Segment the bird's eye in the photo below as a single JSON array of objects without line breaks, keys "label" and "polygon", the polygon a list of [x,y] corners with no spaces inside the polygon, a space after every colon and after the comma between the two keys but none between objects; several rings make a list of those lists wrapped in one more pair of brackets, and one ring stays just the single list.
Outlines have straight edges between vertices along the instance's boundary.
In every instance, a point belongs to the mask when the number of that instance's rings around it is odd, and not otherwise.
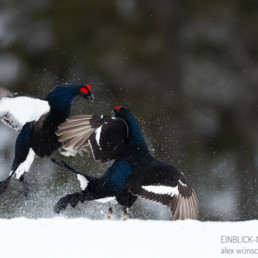
[{"label": "bird's eye", "polygon": [[90,93],[92,90],[90,86],[91,85],[86,84],[86,88],[87,88]]},{"label": "bird's eye", "polygon": [[87,95],[88,94],[88,90],[86,88],[82,88],[79,90],[83,93]]}]

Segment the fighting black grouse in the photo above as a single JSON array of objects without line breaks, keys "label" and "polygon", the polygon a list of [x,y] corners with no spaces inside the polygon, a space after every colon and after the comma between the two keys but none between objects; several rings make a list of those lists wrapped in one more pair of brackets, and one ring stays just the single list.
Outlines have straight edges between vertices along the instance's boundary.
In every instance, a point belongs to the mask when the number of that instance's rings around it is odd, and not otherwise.
[{"label": "fighting black grouse", "polygon": [[[74,208],[80,200],[80,202],[102,199],[108,197],[115,197],[116,201],[123,207],[124,217],[127,217],[127,210],[136,200],[139,197],[155,201],[167,206],[170,210],[174,219],[197,219],[198,213],[198,199],[195,192],[186,179],[183,173],[179,171],[174,167],[156,159],[150,154],[142,133],[141,129],[136,119],[128,109],[119,106],[114,111],[115,116],[76,116],[68,118],[66,122],[59,126],[57,133],[61,142],[70,140],[64,147],[67,149],[77,150],[89,144],[92,150],[94,157],[102,161],[110,160],[114,160],[112,166],[99,178],[91,177],[83,174],[75,170],[64,162],[53,161],[62,166],[65,167],[78,174],[78,178],[81,182],[82,191],[67,195],[59,200],[55,207],[55,212],[59,213],[63,209],[69,204]],[[92,133],[93,128],[97,129]],[[85,142],[80,140],[85,138]],[[110,207],[109,212],[113,211]]]},{"label": "fighting black grouse", "polygon": [[[71,85],[69,86],[58,86],[43,99],[24,96],[14,96],[8,91],[4,89],[0,90],[1,95],[0,102],[0,120],[5,124],[19,132],[16,142],[15,151],[15,156],[10,174],[6,180],[0,182],[0,193],[3,193],[6,189],[11,178],[15,175],[19,180],[24,182],[24,172],[28,171],[34,159],[35,155],[42,157],[49,156],[61,146],[55,133],[58,126],[65,121],[70,114],[73,100],[77,96],[81,96],[87,99],[93,100],[94,97],[92,93],[89,85]],[[63,152],[62,154],[67,155],[71,154],[76,155],[76,150],[72,153]]]}]

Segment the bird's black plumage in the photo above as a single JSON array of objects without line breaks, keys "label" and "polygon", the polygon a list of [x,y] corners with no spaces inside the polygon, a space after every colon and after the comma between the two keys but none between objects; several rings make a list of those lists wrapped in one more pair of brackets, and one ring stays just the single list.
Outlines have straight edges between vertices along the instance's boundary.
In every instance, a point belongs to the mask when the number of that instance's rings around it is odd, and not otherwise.
[{"label": "bird's black plumage", "polygon": [[[93,200],[101,198],[114,196],[120,205],[129,208],[135,201],[139,197],[155,201],[167,206],[170,210],[174,219],[196,219],[198,215],[198,199],[192,187],[190,186],[182,172],[170,165],[154,158],[149,152],[140,127],[134,116],[128,109],[121,107],[117,107],[114,111],[116,117],[96,116],[84,116],[72,117],[66,122],[60,126],[57,132],[61,140],[70,138],[65,136],[73,134],[72,141],[79,137],[87,135],[87,139],[80,144],[74,145],[69,143],[64,147],[80,148],[80,146],[84,146],[89,142],[95,157],[104,156],[99,159],[103,161],[109,159],[113,159],[115,163],[99,178],[93,178],[85,175],[86,182],[85,188],[82,192],[68,195],[60,200],[55,207],[55,211],[59,212],[63,209],[70,203],[73,207],[80,201]],[[89,134],[89,128],[96,128],[95,132]],[[79,126],[79,136],[75,133]],[[67,164],[63,163],[67,168],[71,169]]]},{"label": "bird's black plumage", "polygon": [[112,160],[126,155],[128,151],[127,142],[128,129],[124,121],[119,120],[109,116],[100,116],[83,115],[79,116],[69,117],[66,122],[60,125],[56,133],[59,137],[60,142],[70,141],[63,146],[64,150],[69,152],[78,151],[83,148],[89,144],[92,150],[95,159],[104,162],[108,160]]},{"label": "bird's black plumage", "polygon": [[6,91],[3,91],[5,94],[0,100],[0,120],[11,127],[15,129],[19,132],[16,142],[15,151],[15,156],[9,177],[4,181],[0,183],[0,193],[4,192],[6,189],[11,177],[16,174],[16,177],[24,180],[24,176],[23,173],[28,171],[33,161],[35,155],[42,157],[49,156],[62,145],[58,140],[58,139],[55,133],[59,124],[63,123],[70,114],[73,100],[77,96],[81,96],[87,99],[94,99],[89,85],[72,85],[63,87],[58,86],[42,100],[40,99],[21,96],[10,98],[10,93],[6,97]]}]

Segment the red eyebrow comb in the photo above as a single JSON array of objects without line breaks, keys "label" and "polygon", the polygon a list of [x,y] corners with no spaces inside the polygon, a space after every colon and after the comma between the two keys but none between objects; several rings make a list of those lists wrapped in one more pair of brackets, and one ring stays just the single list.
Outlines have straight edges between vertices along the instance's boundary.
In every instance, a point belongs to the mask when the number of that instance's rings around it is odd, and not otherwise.
[{"label": "red eyebrow comb", "polygon": [[92,90],[90,86],[91,85],[86,84],[86,88],[91,92]]},{"label": "red eyebrow comb", "polygon": [[117,111],[119,111],[121,108],[121,106],[118,106],[114,109]]},{"label": "red eyebrow comb", "polygon": [[87,95],[88,94],[88,90],[84,88],[81,88],[80,91],[85,94]]}]

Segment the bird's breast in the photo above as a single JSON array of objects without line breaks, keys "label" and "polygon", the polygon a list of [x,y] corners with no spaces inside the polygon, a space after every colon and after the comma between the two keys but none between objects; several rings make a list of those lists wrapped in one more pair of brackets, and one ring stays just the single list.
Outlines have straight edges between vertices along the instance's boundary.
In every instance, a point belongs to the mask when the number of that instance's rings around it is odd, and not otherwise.
[{"label": "bird's breast", "polygon": [[121,191],[125,189],[133,173],[133,169],[129,163],[125,160],[121,160],[123,161],[116,161],[108,170],[102,177],[102,180],[109,184],[110,187],[115,191]]}]

